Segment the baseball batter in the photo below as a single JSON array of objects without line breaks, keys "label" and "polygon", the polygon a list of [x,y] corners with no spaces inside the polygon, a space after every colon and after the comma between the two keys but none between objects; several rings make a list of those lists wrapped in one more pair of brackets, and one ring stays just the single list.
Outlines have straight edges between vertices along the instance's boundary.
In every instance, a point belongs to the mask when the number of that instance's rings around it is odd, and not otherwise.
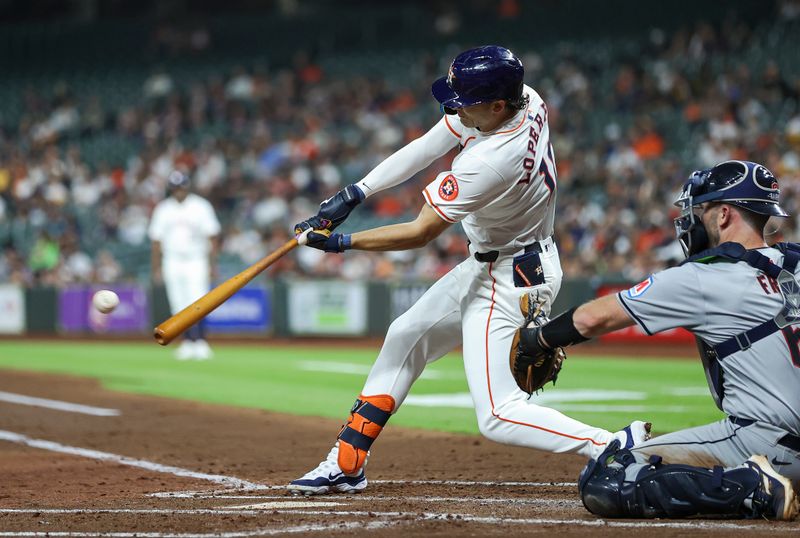
[{"label": "baseball batter", "polygon": [[[595,458],[615,438],[627,446],[646,438],[645,424],[638,421],[616,434],[578,422],[555,410],[535,405],[517,388],[507,366],[511,338],[524,319],[519,308],[519,296],[534,290],[548,310],[561,285],[562,275],[557,249],[552,237],[557,186],[555,161],[549,135],[547,107],[538,94],[523,83],[523,65],[512,52],[500,46],[485,46],[466,51],[455,58],[446,76],[434,82],[431,90],[446,114],[429,132],[393,154],[360,181],[322,203],[319,214],[297,225],[297,234],[310,227],[308,245],[334,253],[352,249],[383,251],[422,247],[453,224],[461,221],[472,255],[439,280],[407,312],[392,323],[383,346],[334,448],[318,467],[290,484],[289,489],[297,493],[313,494],[364,489],[367,484],[363,469],[372,443],[427,365],[463,344],[464,367],[482,435],[494,441],[556,452],[572,452]],[[364,198],[402,182],[457,146],[460,150],[449,171],[440,173],[423,191],[424,204],[416,221],[349,234],[331,233]]]},{"label": "baseball batter", "polygon": [[794,491],[800,484],[800,287],[797,280],[800,245],[783,243],[768,249],[762,234],[769,216],[787,217],[780,205],[778,181],[766,167],[752,162],[729,161],[691,175],[676,204],[683,209],[675,227],[688,258],[682,265],[655,274],[629,290],[572,309],[542,327],[521,330],[522,351],[532,356],[541,350],[576,343],[635,323],[649,335],[681,326],[695,333],[712,395],[727,417],[719,422],[661,436],[627,450],[614,445],[588,466],[581,475],[580,488],[585,506],[594,513],[611,517],[674,517],[717,514],[792,520],[798,509]]},{"label": "baseball batter", "polygon": [[[168,177],[168,188],[171,194],[155,206],[149,228],[149,236],[152,242],[151,259],[151,269],[154,282],[164,282],[172,314],[177,313],[208,292],[213,268],[218,248],[217,237],[220,231],[220,225],[212,205],[205,199],[190,192],[188,176],[176,171]],[[212,352],[204,337],[202,322],[188,329],[175,355],[178,360],[200,359],[211,359]]]}]

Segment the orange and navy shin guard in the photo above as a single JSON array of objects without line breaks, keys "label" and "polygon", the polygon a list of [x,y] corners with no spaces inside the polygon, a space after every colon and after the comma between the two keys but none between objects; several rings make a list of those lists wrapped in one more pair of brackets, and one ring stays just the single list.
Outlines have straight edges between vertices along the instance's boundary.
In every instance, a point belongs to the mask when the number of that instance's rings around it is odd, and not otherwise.
[{"label": "orange and navy shin guard", "polygon": [[370,447],[381,431],[390,417],[395,405],[394,397],[388,395],[362,396],[356,400],[347,422],[342,428],[338,436],[339,443],[338,464],[344,474],[349,475],[357,474],[366,461]]}]

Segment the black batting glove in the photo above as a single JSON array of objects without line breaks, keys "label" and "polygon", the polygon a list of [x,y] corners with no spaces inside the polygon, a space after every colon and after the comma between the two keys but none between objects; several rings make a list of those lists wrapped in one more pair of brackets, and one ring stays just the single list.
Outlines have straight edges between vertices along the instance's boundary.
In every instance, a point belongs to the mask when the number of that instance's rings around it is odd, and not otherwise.
[{"label": "black batting glove", "polygon": [[308,228],[317,230],[321,229],[332,231],[346,220],[352,210],[365,199],[365,195],[357,185],[351,184],[338,192],[333,196],[320,204],[320,208],[316,216],[299,223],[295,227],[295,234],[299,234]]},{"label": "black batting glove", "polygon": [[351,248],[351,238],[350,234],[331,233],[333,234],[312,232],[308,233],[306,245],[319,250],[332,253],[340,253]]}]

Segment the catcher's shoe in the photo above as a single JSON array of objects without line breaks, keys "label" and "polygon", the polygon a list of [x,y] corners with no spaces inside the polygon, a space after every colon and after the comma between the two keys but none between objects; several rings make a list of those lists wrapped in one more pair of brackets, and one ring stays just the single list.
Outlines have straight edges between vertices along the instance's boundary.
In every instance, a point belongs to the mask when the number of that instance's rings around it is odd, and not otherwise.
[{"label": "catcher's shoe", "polygon": [[351,476],[356,476],[365,464],[372,444],[382,430],[394,410],[395,404],[394,398],[389,395],[381,395],[365,396],[361,395],[355,402],[347,422],[342,428],[338,435],[339,444],[338,465],[345,474]]},{"label": "catcher's shoe", "polygon": [[753,494],[752,505],[753,517],[761,517],[774,520],[793,520],[800,511],[800,501],[794,491],[790,480],[777,472],[770,464],[766,457],[761,455],[753,455],[744,463],[757,473],[762,482]]},{"label": "catcher's shoe", "polygon": [[652,424],[649,422],[637,421],[633,421],[630,425],[615,433],[614,438],[620,441],[621,448],[626,449],[632,448],[650,439],[651,437],[651,428]]},{"label": "catcher's shoe", "polygon": [[368,486],[363,467],[359,471],[356,476],[349,476],[344,474],[338,465],[337,461],[339,452],[339,442],[337,442],[326,457],[317,467],[300,478],[291,482],[286,488],[294,495],[317,495],[336,492],[353,493],[362,491]]}]

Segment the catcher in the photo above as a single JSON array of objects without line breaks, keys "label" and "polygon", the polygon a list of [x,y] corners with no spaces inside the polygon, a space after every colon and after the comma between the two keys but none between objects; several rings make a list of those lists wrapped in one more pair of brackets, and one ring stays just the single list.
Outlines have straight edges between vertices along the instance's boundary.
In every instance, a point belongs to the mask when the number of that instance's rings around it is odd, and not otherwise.
[{"label": "catcher", "polygon": [[518,330],[512,351],[512,373],[521,389],[531,393],[557,376],[564,356],[560,349],[636,323],[647,335],[682,326],[695,334],[712,396],[727,418],[715,423],[665,435],[627,449],[613,441],[597,459],[591,460],[580,475],[579,488],[585,507],[603,517],[683,517],[699,515],[718,515],[785,520],[796,518],[799,503],[794,491],[800,484],[800,286],[797,281],[800,244],[780,243],[768,248],[763,238],[768,218],[788,216],[778,203],[780,193],[777,180],[766,167],[752,162],[728,161],[690,175],[676,203],[682,211],[674,226],[687,258],[681,265],[655,274],[631,289],[575,307],[550,321]]}]

